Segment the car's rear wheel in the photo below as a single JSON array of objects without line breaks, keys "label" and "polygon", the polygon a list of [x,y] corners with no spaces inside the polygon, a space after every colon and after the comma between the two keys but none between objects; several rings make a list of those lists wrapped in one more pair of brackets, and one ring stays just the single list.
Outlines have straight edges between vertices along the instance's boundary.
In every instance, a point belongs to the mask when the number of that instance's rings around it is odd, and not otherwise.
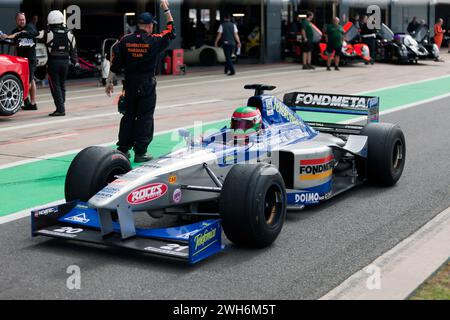
[{"label": "car's rear wheel", "polygon": [[262,248],[272,244],[278,236],[283,226],[286,214],[286,194],[284,182],[278,170],[274,167],[267,164],[238,164],[233,167],[228,174],[223,186],[220,201],[220,210],[222,221],[223,229],[228,239],[237,245],[244,246]]},{"label": "car's rear wheel", "polygon": [[78,200],[86,202],[108,184],[116,179],[117,176],[125,174],[131,170],[131,164],[124,154],[119,151],[105,147],[94,146],[82,150],[74,159],[71,164],[67,173],[65,184],[65,197],[67,202]]},{"label": "car's rear wheel", "polygon": [[358,168],[360,175],[365,175],[369,181],[385,186],[391,186],[396,184],[400,178],[404,169],[406,157],[406,146],[404,134],[398,125],[387,123],[372,123],[365,126],[361,132],[361,135],[368,136],[368,155],[366,160],[359,163]]},{"label": "car's rear wheel", "polygon": [[0,77],[0,115],[9,116],[14,114],[19,111],[23,103],[23,87],[22,83],[18,77],[12,74],[8,74]]}]

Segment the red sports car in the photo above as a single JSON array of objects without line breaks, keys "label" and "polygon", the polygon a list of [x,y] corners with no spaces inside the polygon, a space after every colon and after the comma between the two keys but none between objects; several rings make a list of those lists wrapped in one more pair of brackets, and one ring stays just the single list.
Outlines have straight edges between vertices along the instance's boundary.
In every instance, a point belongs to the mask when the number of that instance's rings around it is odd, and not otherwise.
[{"label": "red sports car", "polygon": [[9,116],[14,114],[19,111],[25,99],[27,98],[29,89],[29,76],[28,59],[4,54],[0,54],[0,116]]}]

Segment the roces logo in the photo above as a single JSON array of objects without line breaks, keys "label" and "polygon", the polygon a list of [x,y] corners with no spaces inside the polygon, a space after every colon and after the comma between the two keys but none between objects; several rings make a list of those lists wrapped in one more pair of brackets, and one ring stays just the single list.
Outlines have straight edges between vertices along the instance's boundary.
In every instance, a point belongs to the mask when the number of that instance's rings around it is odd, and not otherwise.
[{"label": "roces logo", "polygon": [[154,184],[150,184],[139,188],[133,191],[128,195],[127,199],[128,203],[135,205],[149,202],[157,199],[163,196],[167,193],[168,188],[166,184],[160,183],[156,183]]}]

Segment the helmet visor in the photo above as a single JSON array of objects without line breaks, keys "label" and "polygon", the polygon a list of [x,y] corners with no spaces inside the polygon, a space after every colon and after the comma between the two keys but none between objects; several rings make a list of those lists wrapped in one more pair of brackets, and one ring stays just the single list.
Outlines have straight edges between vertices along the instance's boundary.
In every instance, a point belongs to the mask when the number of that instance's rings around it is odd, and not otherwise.
[{"label": "helmet visor", "polygon": [[250,120],[240,119],[234,119],[234,117],[231,121],[231,129],[236,130],[243,130],[244,132],[250,129],[254,128],[255,124],[254,121]]}]

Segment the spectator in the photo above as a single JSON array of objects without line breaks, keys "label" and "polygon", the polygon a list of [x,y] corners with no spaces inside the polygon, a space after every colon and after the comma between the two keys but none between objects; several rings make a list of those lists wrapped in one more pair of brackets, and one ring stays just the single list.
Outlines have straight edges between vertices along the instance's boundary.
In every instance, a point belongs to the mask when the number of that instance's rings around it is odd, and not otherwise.
[{"label": "spectator", "polygon": [[360,33],[363,43],[364,43],[369,47],[370,55],[373,63],[374,59],[375,61],[376,53],[376,38],[377,30],[374,28],[369,27],[367,24],[368,20],[368,16],[364,14],[361,24],[361,29]]},{"label": "spectator", "polygon": [[39,19],[38,15],[33,15],[31,21],[31,23],[35,26],[36,30],[38,27]]},{"label": "spectator", "polygon": [[351,21],[356,28],[359,29],[360,29],[360,15],[358,14],[356,14],[352,20],[351,18]]},{"label": "spectator", "polygon": [[443,23],[443,19],[441,17],[437,22],[434,27],[434,42],[440,50],[441,47],[445,32],[447,31],[445,30],[443,30],[442,27]]},{"label": "spectator", "polygon": [[13,30],[11,35],[2,35],[2,39],[8,38],[13,40],[16,46],[17,56],[28,58],[29,72],[30,95],[22,109],[25,110],[37,110],[36,99],[36,84],[34,78],[34,74],[37,65],[36,50],[36,44],[35,37],[39,34],[33,24],[29,23],[27,25],[25,13],[20,12],[16,14],[16,28]]},{"label": "spectator", "polygon": [[415,15],[412,19],[412,21],[408,24],[407,31],[409,34],[413,34],[415,33],[417,28],[419,25],[418,20],[417,22],[417,18]]},{"label": "spectator", "polygon": [[333,58],[333,52],[334,54],[335,70],[339,72],[340,57],[342,53],[342,47],[343,43],[344,33],[343,27],[339,24],[340,22],[339,18],[335,17],[332,22],[332,24],[329,24],[326,29],[327,43],[326,51],[325,52],[327,56],[327,70],[331,72],[331,61]]},{"label": "spectator", "polygon": [[314,35],[312,26],[311,22],[314,18],[314,14],[310,11],[306,13],[306,18],[302,22],[302,27],[303,47],[302,49],[303,53],[303,70],[312,70],[316,68],[312,66],[311,62],[313,46],[313,39]]},{"label": "spectator", "polygon": [[226,59],[225,70],[225,74],[232,76],[236,74],[232,59],[232,56],[236,48],[241,48],[241,44],[239,36],[237,27],[231,20],[231,14],[225,14],[224,21],[220,26],[218,30],[216,39],[215,44],[216,47],[219,47],[219,41],[222,40],[222,46]]}]

